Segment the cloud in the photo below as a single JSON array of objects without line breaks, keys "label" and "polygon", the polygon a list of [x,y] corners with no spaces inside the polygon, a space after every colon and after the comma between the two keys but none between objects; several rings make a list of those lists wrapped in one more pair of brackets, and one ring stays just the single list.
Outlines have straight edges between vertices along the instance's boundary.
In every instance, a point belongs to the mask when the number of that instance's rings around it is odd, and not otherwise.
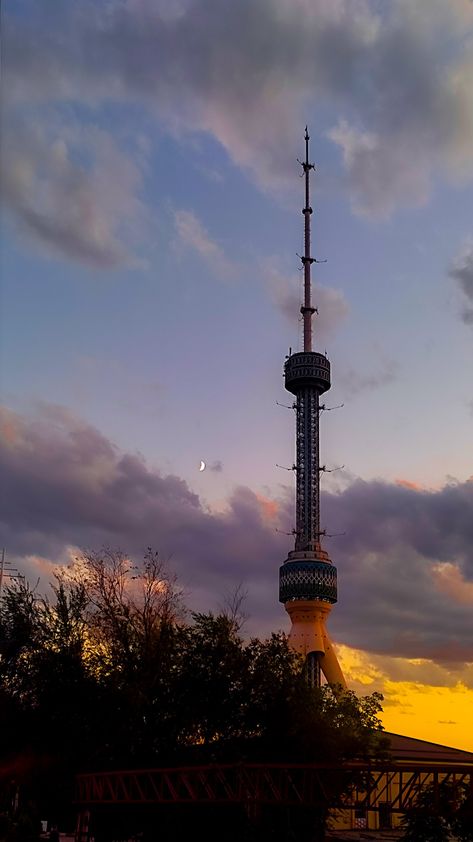
[{"label": "cloud", "polygon": [[[451,688],[458,687],[459,683],[473,691],[473,662],[465,664],[443,662],[437,663],[429,659],[399,657],[387,654],[378,654],[338,644],[337,651],[344,674],[351,685],[357,686],[360,692],[377,691],[388,693],[386,703],[393,706],[408,706],[400,691],[402,685],[416,685],[418,689],[432,687]],[[401,699],[397,698],[399,692]]]},{"label": "cloud", "polygon": [[223,463],[219,460],[215,460],[207,466],[209,470],[213,472],[220,473],[223,471]]},{"label": "cloud", "polygon": [[260,494],[256,494],[257,499],[260,506],[263,512],[265,518],[270,522],[278,522],[279,508],[278,502],[271,498]]},{"label": "cloud", "polygon": [[197,252],[213,270],[215,274],[219,274],[225,277],[232,275],[235,271],[235,267],[226,257],[224,252],[216,242],[212,239],[200,220],[197,217],[194,212],[183,209],[174,211],[174,221],[180,244]]},{"label": "cloud", "polygon": [[110,134],[95,127],[72,126],[53,119],[46,125],[45,121],[11,115],[12,121],[8,122],[4,134],[1,161],[2,200],[21,231],[38,243],[46,251],[60,257],[68,257],[96,268],[109,269],[122,265],[139,264],[133,248],[133,234],[144,217],[143,207],[138,197],[142,182],[141,170],[120,149]]},{"label": "cloud", "polygon": [[376,370],[362,375],[352,367],[346,367],[341,369],[338,376],[339,383],[343,390],[344,395],[348,398],[353,397],[365,392],[370,392],[391,384],[396,381],[398,374],[398,365],[394,360],[388,359],[383,359]]},{"label": "cloud", "polygon": [[308,121],[340,148],[346,172],[346,182],[355,210],[373,217],[386,216],[398,208],[425,202],[435,178],[468,180],[473,174],[473,103],[471,97],[473,6],[469,0],[446,3],[441,0],[403,0],[389,5],[363,0],[242,0],[238,4],[219,0],[187,0],[176,5],[176,13],[169,14],[169,5],[147,0],[126,3],[114,0],[106,4],[87,2],[72,6],[65,4],[52,15],[29,6],[30,14],[12,15],[5,21],[5,88],[16,102],[76,102],[96,106],[108,103],[138,103],[150,109],[170,132],[205,132],[219,140],[234,162],[265,187],[284,184],[294,175],[289,163],[300,147],[300,126]]},{"label": "cloud", "polygon": [[[386,217],[399,207],[422,205],[427,201],[436,171],[453,180],[471,179],[473,172],[473,102],[471,96],[471,75],[473,64],[473,42],[470,38],[473,24],[473,8],[468,0],[454,4],[448,9],[440,2],[419,2],[414,5],[402,1],[392,6],[389,16],[381,21],[377,36],[360,65],[356,83],[361,86],[353,116],[343,116],[327,134],[341,149],[354,211],[367,216]],[[446,48],[446,32],[458,48],[453,50]]]},{"label": "cloud", "polygon": [[462,294],[463,302],[461,317],[465,324],[473,325],[473,240],[470,240],[465,246],[461,253],[452,264],[449,271],[450,276],[457,284]]},{"label": "cloud", "polygon": [[347,185],[351,195],[353,211],[360,215],[376,218],[388,217],[398,206],[421,205],[427,201],[430,187],[430,168],[428,160],[420,167],[416,157],[410,154],[409,145],[406,141],[399,145],[388,143],[383,135],[362,130],[341,119],[338,124],[328,132],[328,137],[340,147],[347,176]]},{"label": "cloud", "polygon": [[[473,664],[436,663],[425,659],[410,659],[370,653],[338,645],[337,652],[344,674],[350,687],[362,696],[377,691],[383,694],[383,712],[381,718],[386,731],[406,734],[440,744],[457,746],[467,750],[473,750],[473,736],[470,725],[473,696]],[[445,718],[447,710],[455,713],[455,721]]]},{"label": "cloud", "polygon": [[166,557],[172,555],[173,565],[188,587],[217,597],[234,582],[250,576],[254,583],[266,579],[269,559],[284,556],[284,539],[266,526],[267,508],[249,488],[236,488],[223,512],[211,514],[182,479],[150,469],[139,455],[121,452],[101,433],[60,407],[47,407],[34,419],[26,419],[6,410],[2,412],[0,430],[6,430],[8,435],[1,436],[0,467],[3,488],[9,488],[3,502],[0,520],[5,542],[10,554],[18,557],[33,556],[62,560],[69,546],[98,547],[109,544],[139,555],[149,546],[155,547]]},{"label": "cloud", "polygon": [[[382,722],[386,730],[396,733],[406,733],[413,737],[443,744],[454,745],[469,750],[473,750],[473,736],[470,725],[473,696],[473,664],[438,663],[425,659],[410,659],[370,653],[339,645],[336,650],[344,673],[350,687],[361,695],[378,691],[384,696]],[[447,710],[455,713],[455,721],[445,718]]]},{"label": "cloud", "polygon": [[397,485],[404,487],[408,489],[416,490],[420,490],[424,487],[418,483],[405,479],[397,477],[395,481]]},{"label": "cloud", "polygon": [[[313,302],[317,309],[313,323],[315,336],[323,340],[333,334],[340,324],[348,316],[350,308],[342,290],[313,283],[312,296]],[[278,309],[294,327],[301,318],[300,309],[302,301],[302,278],[293,277],[289,278],[285,277],[280,270],[273,267],[266,270],[267,284],[270,296]]]},{"label": "cloud", "polygon": [[473,581],[470,582],[466,581],[464,576],[457,565],[447,562],[443,562],[433,566],[432,570],[432,574],[435,583],[439,590],[448,594],[455,601],[459,603],[473,606]]},{"label": "cloud", "polygon": [[[45,406],[36,418],[25,418],[5,409],[1,417],[0,469],[3,491],[0,525],[9,556],[23,573],[34,569],[33,557],[54,562],[65,562],[72,547],[100,548],[105,543],[139,557],[148,545],[157,548],[165,559],[169,557],[184,587],[190,590],[192,606],[203,609],[210,607],[236,584],[243,581],[249,590],[248,611],[252,619],[247,628],[253,633],[266,633],[285,624],[285,615],[278,603],[277,569],[287,556],[291,541],[283,534],[292,528],[293,494],[283,489],[278,499],[269,498],[246,487],[236,488],[220,511],[211,512],[181,478],[149,468],[141,456],[120,451],[103,434],[62,408]],[[473,480],[432,491],[377,481],[365,482],[357,479],[338,492],[325,493],[322,502],[323,521],[347,533],[326,545],[339,570],[339,602],[329,620],[334,640],[381,655],[435,661],[443,667],[473,661],[473,619],[470,601],[460,600],[457,585],[462,583],[469,594],[473,580]]]},{"label": "cloud", "polygon": [[340,584],[340,602],[333,620],[338,637],[354,646],[381,653],[395,654],[407,658],[424,658],[440,662],[473,661],[473,621],[470,604],[462,603],[447,587],[438,587],[437,565],[447,562],[455,565],[464,581],[469,584],[473,579],[473,557],[471,553],[473,538],[473,481],[452,484],[435,491],[417,490],[381,481],[365,482],[358,479],[340,494],[326,496],[323,502],[323,511],[326,522],[344,530],[346,535],[333,543],[333,555],[339,568]]}]

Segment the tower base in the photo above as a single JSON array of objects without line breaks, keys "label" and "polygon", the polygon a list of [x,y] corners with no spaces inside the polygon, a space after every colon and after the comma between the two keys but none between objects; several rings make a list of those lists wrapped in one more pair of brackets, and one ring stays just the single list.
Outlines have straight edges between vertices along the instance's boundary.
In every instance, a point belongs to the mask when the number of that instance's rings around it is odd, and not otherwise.
[{"label": "tower base", "polygon": [[346,690],[346,683],[333,646],[326,628],[325,621],[332,607],[329,603],[319,600],[292,600],[284,604],[285,608],[291,619],[292,624],[289,639],[290,646],[297,652],[305,657],[314,653],[319,661],[320,668],[329,684],[342,686]]}]

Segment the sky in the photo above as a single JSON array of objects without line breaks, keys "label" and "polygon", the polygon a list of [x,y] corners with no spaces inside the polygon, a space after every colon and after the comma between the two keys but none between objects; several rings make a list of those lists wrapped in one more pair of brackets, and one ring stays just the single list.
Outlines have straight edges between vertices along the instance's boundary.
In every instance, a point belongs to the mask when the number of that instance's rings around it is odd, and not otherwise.
[{"label": "sky", "polygon": [[278,596],[278,569],[292,547],[294,484],[294,417],[281,373],[288,348],[301,348],[300,322],[303,183],[300,178],[306,123],[311,137],[313,252],[322,263],[314,265],[315,345],[332,360],[332,388],[322,417],[322,462],[333,472],[322,475],[322,521],[329,534],[326,547],[339,572],[339,600],[328,621],[349,685],[359,693],[383,692],[386,729],[473,751],[473,374],[473,2],[466,0],[205,0],[65,0],[61,3],[16,0],[3,5],[1,329],[0,350],[2,496],[0,538],[11,564],[46,591],[55,566],[68,563],[82,550],[110,546],[140,558],[151,545],[177,574],[192,610],[216,610],[240,583],[246,592],[247,635],[290,629]]}]

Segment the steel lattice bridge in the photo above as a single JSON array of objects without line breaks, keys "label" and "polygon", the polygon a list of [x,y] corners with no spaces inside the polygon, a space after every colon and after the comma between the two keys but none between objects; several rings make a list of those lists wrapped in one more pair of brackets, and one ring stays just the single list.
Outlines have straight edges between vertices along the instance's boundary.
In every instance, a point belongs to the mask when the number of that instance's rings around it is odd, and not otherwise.
[{"label": "steel lattice bridge", "polygon": [[455,788],[468,787],[473,797],[473,767],[432,764],[394,764],[373,768],[367,764],[349,763],[340,767],[312,764],[242,764],[100,772],[81,774],[76,777],[75,801],[80,811],[99,805],[201,804],[257,804],[297,806],[315,805],[330,799],[331,783],[346,774],[351,780],[354,772],[359,773],[359,782],[341,802],[331,806],[348,809],[360,806],[368,810],[378,810],[388,793],[392,811],[402,813],[414,805],[420,793],[428,786],[433,786],[434,794],[442,784],[447,783]]}]

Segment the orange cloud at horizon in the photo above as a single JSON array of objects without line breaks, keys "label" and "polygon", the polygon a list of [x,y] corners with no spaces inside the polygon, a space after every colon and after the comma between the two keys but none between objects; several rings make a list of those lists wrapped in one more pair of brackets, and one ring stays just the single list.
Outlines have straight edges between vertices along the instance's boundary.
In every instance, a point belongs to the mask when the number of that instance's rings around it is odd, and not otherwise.
[{"label": "orange cloud at horizon", "polygon": [[381,720],[385,730],[424,740],[473,752],[473,663],[452,667],[437,664],[426,659],[409,659],[378,655],[338,645],[337,653],[349,687],[361,695],[367,695],[375,691],[382,692],[384,699]]},{"label": "orange cloud at horizon", "polygon": [[397,682],[386,682],[386,699],[382,719],[383,724],[386,730],[473,752],[473,726],[472,722],[473,700],[473,690],[460,682],[455,687],[443,687]]}]

